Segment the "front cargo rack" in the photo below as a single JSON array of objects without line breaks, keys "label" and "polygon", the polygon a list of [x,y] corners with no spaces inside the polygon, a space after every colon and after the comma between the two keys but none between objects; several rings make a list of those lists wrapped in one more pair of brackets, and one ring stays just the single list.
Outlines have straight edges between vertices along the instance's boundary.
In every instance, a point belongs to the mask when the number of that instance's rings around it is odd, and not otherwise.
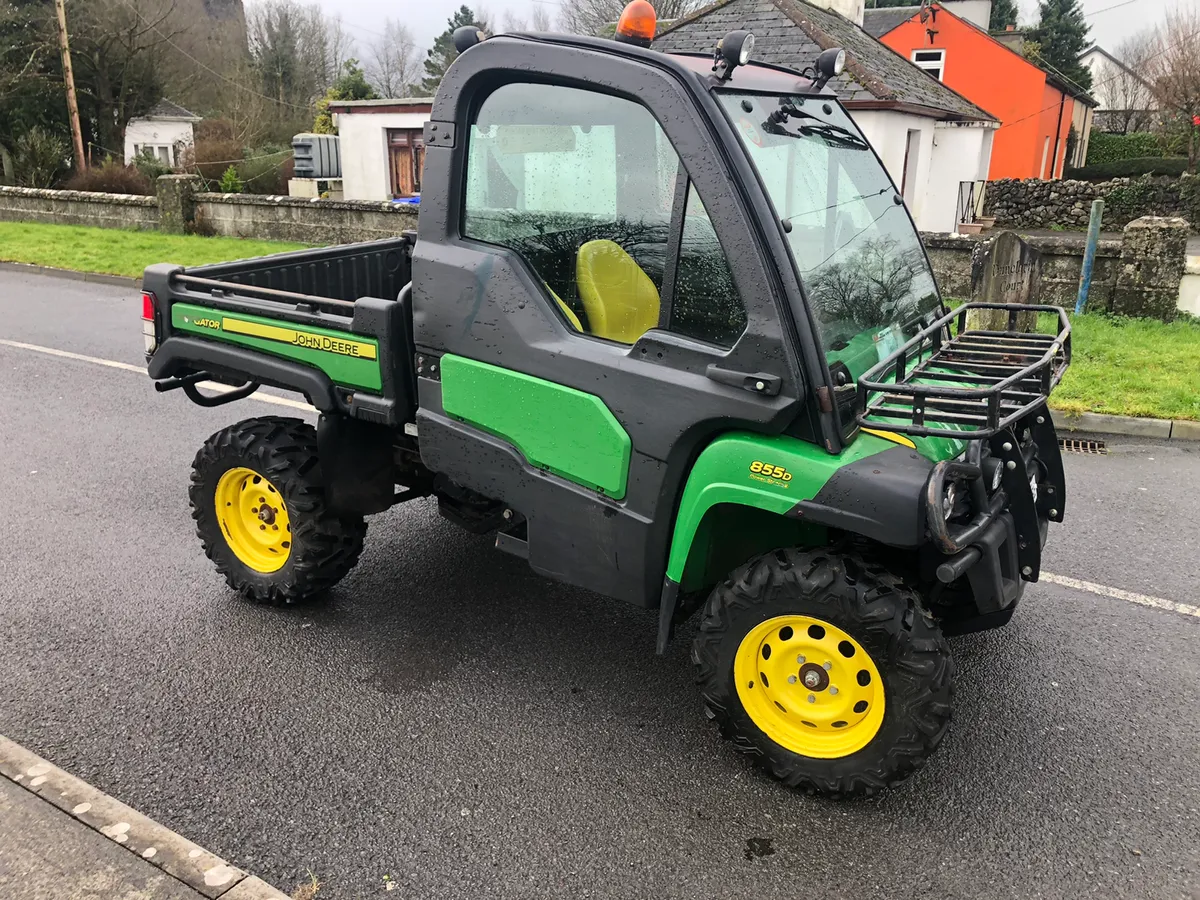
[{"label": "front cargo rack", "polygon": [[[1071,325],[1062,307],[977,302],[965,304],[922,330],[895,352],[860,377],[856,386],[859,425],[919,436],[986,438],[996,435],[1044,404],[1053,388],[1059,384],[1071,360]],[[1001,310],[1008,313],[1007,331],[967,330],[967,315],[976,310]],[[1017,331],[1020,313],[1057,316],[1056,334]]]}]

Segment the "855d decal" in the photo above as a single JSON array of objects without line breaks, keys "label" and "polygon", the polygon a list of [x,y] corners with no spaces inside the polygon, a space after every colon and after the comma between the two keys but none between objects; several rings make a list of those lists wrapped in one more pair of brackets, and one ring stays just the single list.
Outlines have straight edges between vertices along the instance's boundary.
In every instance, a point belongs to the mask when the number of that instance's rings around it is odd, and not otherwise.
[{"label": "855d decal", "polygon": [[792,480],[793,476],[786,468],[761,461],[755,460],[749,465],[750,477],[754,480],[784,486]]}]

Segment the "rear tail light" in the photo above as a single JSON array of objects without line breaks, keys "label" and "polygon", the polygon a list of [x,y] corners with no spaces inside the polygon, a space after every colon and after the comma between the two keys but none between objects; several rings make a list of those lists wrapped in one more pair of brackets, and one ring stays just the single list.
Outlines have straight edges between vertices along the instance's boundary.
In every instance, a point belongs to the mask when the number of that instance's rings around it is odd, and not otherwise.
[{"label": "rear tail light", "polygon": [[156,309],[156,296],[150,292],[143,292],[142,296],[143,308],[142,316],[145,351],[148,355],[154,353],[157,348]]}]

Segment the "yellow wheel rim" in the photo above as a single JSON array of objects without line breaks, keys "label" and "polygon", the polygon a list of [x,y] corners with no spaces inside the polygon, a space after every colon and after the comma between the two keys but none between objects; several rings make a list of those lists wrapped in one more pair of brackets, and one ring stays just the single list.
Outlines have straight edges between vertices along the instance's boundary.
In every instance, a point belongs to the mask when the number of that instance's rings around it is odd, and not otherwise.
[{"label": "yellow wheel rim", "polygon": [[826,621],[801,615],[786,615],[765,620],[748,633],[739,646],[734,659],[734,673],[739,700],[754,724],[777,744],[794,753],[808,757],[828,759],[848,756],[867,746],[879,731],[884,717],[885,703],[882,679],[872,658],[852,636]]},{"label": "yellow wheel rim", "polygon": [[240,561],[252,570],[262,573],[272,573],[283,567],[289,557],[292,537],[287,509],[280,494],[268,479],[249,468],[239,467],[226,471],[219,480],[215,492],[216,514],[229,547]]}]

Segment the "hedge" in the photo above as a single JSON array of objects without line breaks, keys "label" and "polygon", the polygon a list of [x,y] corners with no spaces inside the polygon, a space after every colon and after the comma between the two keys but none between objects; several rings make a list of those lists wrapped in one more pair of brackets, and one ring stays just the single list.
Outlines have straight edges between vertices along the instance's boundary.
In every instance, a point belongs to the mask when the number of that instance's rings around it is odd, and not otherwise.
[{"label": "hedge", "polygon": [[1155,175],[1179,177],[1187,170],[1188,160],[1184,158],[1147,157],[1121,160],[1098,165],[1090,164],[1081,168],[1067,169],[1064,174],[1064,178],[1085,181],[1103,181],[1118,177],[1135,177],[1143,175]]},{"label": "hedge", "polygon": [[1093,129],[1090,138],[1087,158],[1085,163],[1086,167],[1134,159],[1156,157],[1162,156],[1163,150],[1162,143],[1157,135],[1145,132],[1138,132],[1126,134],[1111,134]]}]

